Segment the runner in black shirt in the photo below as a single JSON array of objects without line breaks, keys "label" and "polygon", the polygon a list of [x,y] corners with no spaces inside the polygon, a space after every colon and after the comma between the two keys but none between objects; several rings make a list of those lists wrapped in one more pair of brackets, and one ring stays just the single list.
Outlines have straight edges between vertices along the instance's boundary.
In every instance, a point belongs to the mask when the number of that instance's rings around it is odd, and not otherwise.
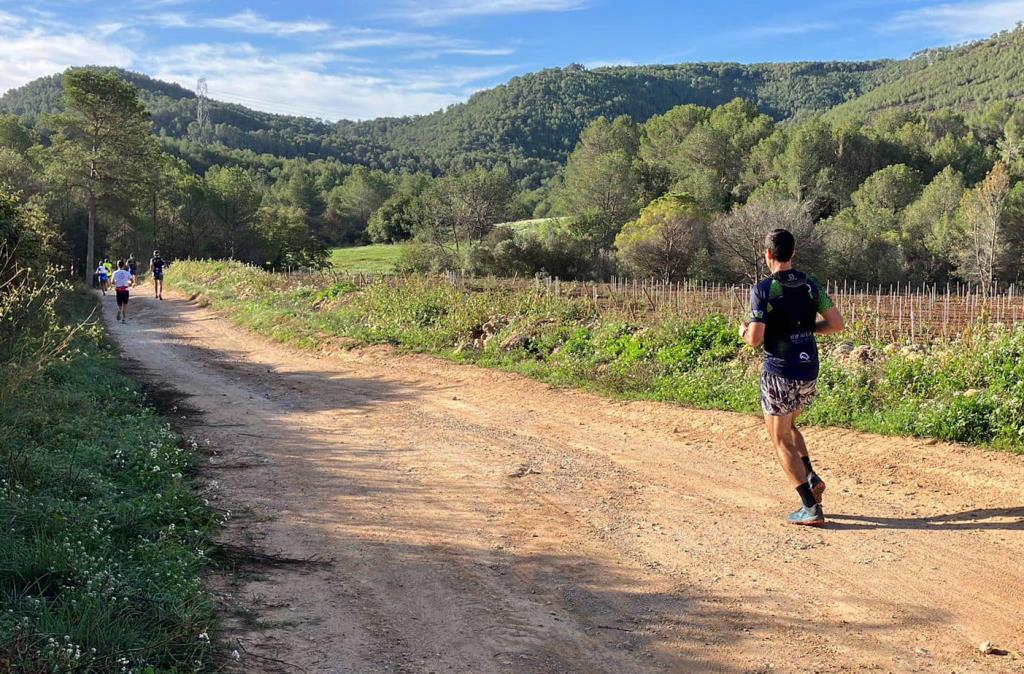
[{"label": "runner in black shirt", "polygon": [[782,466],[801,498],[802,507],[787,518],[791,524],[820,525],[825,522],[820,503],[826,485],[814,472],[803,437],[795,424],[797,417],[815,398],[819,364],[815,335],[838,334],[844,327],[843,318],[814,278],[793,269],[791,261],[795,250],[795,238],[787,230],[777,229],[767,235],[765,259],[773,275],[752,287],[750,322],[741,326],[740,337],[753,347],[764,346],[765,362],[761,380],[761,402],[768,430]]},{"label": "runner in black shirt", "polygon": [[160,252],[154,249],[153,256],[150,261],[150,270],[153,275],[155,296],[157,299],[162,300],[163,278],[164,262],[160,256]]}]

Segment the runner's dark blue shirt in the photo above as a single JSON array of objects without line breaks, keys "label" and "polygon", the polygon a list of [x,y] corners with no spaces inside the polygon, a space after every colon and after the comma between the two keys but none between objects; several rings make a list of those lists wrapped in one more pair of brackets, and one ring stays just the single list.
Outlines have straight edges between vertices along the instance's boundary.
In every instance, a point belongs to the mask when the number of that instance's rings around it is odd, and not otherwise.
[{"label": "runner's dark blue shirt", "polygon": [[753,286],[750,297],[751,307],[750,322],[759,322],[765,324],[765,337],[763,346],[765,353],[764,371],[789,379],[808,381],[816,379],[819,371],[819,362],[814,330],[818,314],[832,308],[833,303],[814,278],[796,270],[783,270]]}]

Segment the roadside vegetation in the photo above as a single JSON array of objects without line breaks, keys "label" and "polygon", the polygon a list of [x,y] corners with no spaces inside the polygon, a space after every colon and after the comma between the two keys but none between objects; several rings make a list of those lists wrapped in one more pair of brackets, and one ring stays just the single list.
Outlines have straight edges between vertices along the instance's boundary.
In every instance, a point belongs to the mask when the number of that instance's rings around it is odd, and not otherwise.
[{"label": "roadside vegetation", "polygon": [[[290,279],[238,263],[182,261],[173,267],[169,282],[201,298],[242,325],[268,337],[307,348],[326,348],[361,343],[382,343],[460,361],[517,372],[560,386],[576,386],[622,397],[676,402],[695,407],[757,413],[760,355],[739,343],[733,322],[719,315],[693,321],[676,318],[651,321],[598,312],[591,302],[538,291],[511,290],[499,283],[468,291],[439,279],[415,276],[375,282],[365,287],[316,276]],[[818,399],[807,415],[808,422],[888,434],[910,435],[1024,451],[1024,330],[1013,331],[998,326],[975,330],[956,342],[929,347],[876,343],[860,337],[853,343],[826,339]]]},{"label": "roadside vegetation", "polygon": [[189,476],[195,465],[196,454],[149,405],[138,385],[121,373],[120,364],[94,315],[95,297],[62,281],[58,270],[43,272],[51,243],[40,226],[39,212],[0,190],[0,516],[0,671],[26,673],[176,673],[208,671],[215,606],[200,577],[209,565],[210,537],[218,522],[194,491]]}]

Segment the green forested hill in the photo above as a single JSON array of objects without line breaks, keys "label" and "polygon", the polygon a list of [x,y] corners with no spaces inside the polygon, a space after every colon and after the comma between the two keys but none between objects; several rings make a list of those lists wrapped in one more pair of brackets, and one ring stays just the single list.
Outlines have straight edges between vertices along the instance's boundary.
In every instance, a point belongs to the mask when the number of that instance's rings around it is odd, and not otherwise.
[{"label": "green forested hill", "polygon": [[601,115],[611,118],[625,113],[640,122],[686,102],[713,107],[738,97],[754,101],[760,110],[778,119],[826,109],[851,98],[896,75],[900,66],[895,62],[857,63],[801,63],[744,65],[732,63],[707,63],[654,66],[608,67],[589,70],[579,66],[546,70],[513,79],[507,84],[477,93],[466,102],[419,118],[338,124],[338,136],[355,140],[368,138],[399,153],[423,158],[442,170],[476,164],[509,163],[516,173],[529,173],[544,166],[563,162],[588,123]]},{"label": "green forested hill", "polygon": [[[138,87],[166,148],[183,157],[200,171],[215,163],[265,164],[279,158],[327,158],[389,170],[424,170],[437,173],[476,166],[506,165],[524,185],[534,185],[557,170],[577,143],[583,129],[596,117],[629,114],[638,123],[686,102],[713,107],[738,97],[754,102],[759,110],[778,120],[826,111],[835,119],[863,118],[881,110],[951,108],[967,112],[994,100],[1020,98],[1024,93],[1024,30],[1020,29],[961,47],[936,49],[904,61],[818,62],[767,64],[705,63],[587,68],[577,65],[532,73],[476,94],[467,101],[427,115],[331,123],[315,119],[265,113],[234,104],[210,101],[213,144],[195,144],[195,96],[190,90],[134,73],[119,71]],[[56,75],[35,81],[0,97],[0,112],[12,112],[30,121],[58,109],[62,79]]]},{"label": "green forested hill", "polygon": [[[754,101],[761,110],[778,119],[828,109],[898,75],[899,62],[755,64],[708,63],[587,69],[580,66],[544,70],[512,79],[509,83],[476,94],[466,102],[429,115],[331,124],[318,120],[259,112],[239,105],[210,101],[214,137],[226,148],[282,157],[329,157],[379,168],[442,171],[476,165],[507,164],[516,176],[536,179],[551,174],[576,144],[584,127],[596,117],[628,114],[639,122],[685,102],[713,106],[740,97]],[[195,136],[195,97],[192,91],[135,73],[121,72],[138,87],[152,114],[156,130],[170,147],[198,167],[224,157],[193,146],[189,139]],[[6,93],[0,100],[0,112],[10,112],[31,120],[58,110],[62,79],[55,74]]]},{"label": "green forested hill", "polygon": [[989,103],[1002,100],[1014,100],[1024,97],[1024,28],[998,34],[989,39],[957,47],[928,50],[905,62],[902,75],[878,86],[830,111],[828,116],[836,119],[863,118],[877,112],[893,109],[933,110],[947,108],[962,112],[969,112],[984,108]]}]

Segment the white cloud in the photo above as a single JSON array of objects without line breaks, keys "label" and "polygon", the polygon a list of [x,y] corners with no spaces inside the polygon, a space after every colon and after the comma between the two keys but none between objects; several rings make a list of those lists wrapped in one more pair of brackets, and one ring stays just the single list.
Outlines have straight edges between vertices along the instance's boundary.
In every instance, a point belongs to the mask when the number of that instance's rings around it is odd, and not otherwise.
[{"label": "white cloud", "polygon": [[198,24],[207,27],[218,28],[245,33],[285,36],[326,31],[331,27],[327,22],[314,20],[286,21],[270,20],[248,9],[241,12],[225,17],[203,19]]},{"label": "white cloud", "polygon": [[35,29],[29,31],[13,34],[5,30],[0,30],[0,92],[22,85],[37,78],[61,72],[69,67],[92,64],[130,67],[136,58],[132,51],[124,47],[94,40],[77,33],[57,34]]},{"label": "white cloud", "polygon": [[353,50],[373,48],[397,48],[454,47],[471,45],[468,41],[426,33],[383,30],[379,29],[347,28],[332,32],[332,40],[327,44],[328,48],[339,50]]},{"label": "white cloud", "polygon": [[444,55],[457,55],[487,57],[508,56],[516,51],[508,46],[485,46],[476,41],[422,32],[410,32],[357,28],[348,28],[332,32],[332,41],[325,44],[325,48],[345,52],[372,49],[413,50],[407,52],[402,58],[413,60],[426,59],[436,59]]},{"label": "white cloud", "polygon": [[17,27],[23,24],[25,22],[22,18],[4,11],[0,10],[0,31],[1,31]]},{"label": "white cloud", "polygon": [[284,37],[323,32],[332,28],[328,22],[314,20],[282,21],[269,19],[249,9],[228,16],[218,17],[198,17],[177,12],[160,12],[136,15],[136,20],[141,23],[155,25],[166,28],[214,28],[239,33],[266,35]]},{"label": "white cloud", "polygon": [[211,97],[281,114],[315,116],[330,120],[356,119],[426,113],[462,100],[466,94],[460,87],[493,75],[494,70],[445,69],[437,71],[402,72],[384,75],[357,72],[327,73],[321,68],[332,59],[331,54],[267,55],[249,45],[189,45],[146,56],[153,66],[146,69],[155,77],[192,87],[199,76],[207,77]]},{"label": "white cloud", "polygon": [[444,49],[443,52],[449,54],[476,56],[506,56],[514,53],[513,48],[504,47],[499,48],[458,48]]},{"label": "white cloud", "polygon": [[126,28],[126,24],[119,22],[110,22],[108,23],[102,23],[95,26],[96,31],[100,36],[105,38]]},{"label": "white cloud", "polygon": [[1024,0],[989,0],[978,2],[956,2],[915,9],[902,12],[896,15],[881,27],[884,32],[908,31],[923,32],[953,42],[984,38],[1002,30],[1014,27],[1019,21],[1024,20]]},{"label": "white cloud", "polygon": [[581,9],[587,4],[587,0],[440,0],[430,3],[425,3],[414,0],[401,0],[390,15],[425,25],[435,25],[445,23],[459,18],[546,12],[563,12]]},{"label": "white cloud", "polygon": [[188,28],[196,26],[191,21],[181,14],[173,12],[162,12],[143,17],[139,20],[144,23],[151,23],[163,28]]},{"label": "white cloud", "polygon": [[[428,33],[355,28],[332,30],[329,35],[318,36],[313,48],[282,52],[278,48],[246,43],[156,44],[146,37],[146,30],[155,30],[154,26],[189,26],[208,19],[174,13],[157,13],[146,16],[103,17],[90,24],[70,26],[54,24],[33,14],[19,11],[15,14],[0,13],[0,93],[40,77],[59,73],[71,66],[108,65],[131,69],[192,88],[199,77],[206,77],[212,97],[271,112],[318,117],[333,120],[428,113],[465,99],[476,89],[496,83],[518,67],[505,64],[480,65],[471,60],[463,66],[433,64],[433,54],[456,53],[480,57],[508,56],[512,50],[501,45]],[[370,61],[357,51],[377,47],[394,49],[388,60]],[[261,30],[289,31],[315,28],[261,24]],[[418,63],[403,57],[417,53],[425,55]]]}]

